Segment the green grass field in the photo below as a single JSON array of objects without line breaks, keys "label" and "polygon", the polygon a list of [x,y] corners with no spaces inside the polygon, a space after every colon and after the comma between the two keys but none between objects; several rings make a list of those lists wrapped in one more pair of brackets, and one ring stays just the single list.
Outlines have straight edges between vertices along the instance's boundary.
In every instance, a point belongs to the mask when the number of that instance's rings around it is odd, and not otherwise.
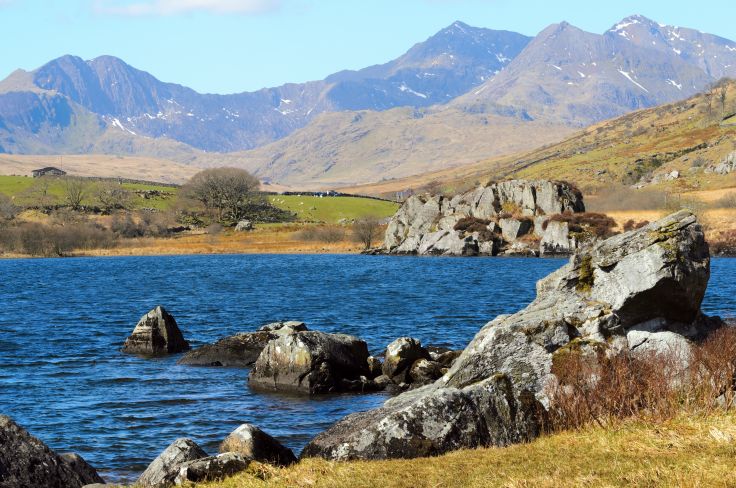
[{"label": "green grass field", "polygon": [[[378,218],[385,218],[394,214],[398,208],[398,203],[355,197],[323,197],[288,195],[270,195],[268,200],[276,207],[296,213],[298,221],[336,223],[342,219],[354,219],[366,216],[374,216]],[[22,176],[0,176],[0,193],[13,198],[17,204],[22,206],[38,204],[42,184],[41,180]],[[131,191],[156,190],[174,194],[166,197],[145,199],[137,194],[133,199],[133,208],[152,208],[160,210],[167,210],[174,201],[179,188],[135,183],[123,183],[123,187]],[[50,204],[63,203],[64,188],[62,179],[50,178],[43,181],[48,183],[46,200]],[[90,188],[84,201],[85,205],[95,205],[94,186],[98,182],[90,181]]]},{"label": "green grass field", "polygon": [[268,198],[274,206],[297,213],[297,220],[306,221],[336,223],[342,219],[354,219],[366,216],[373,216],[379,218],[384,218],[392,216],[400,206],[393,202],[354,197],[323,197],[288,195],[273,195]]},{"label": "green grass field", "polygon": [[[46,201],[50,204],[63,203],[64,192],[62,179],[54,178],[48,178],[44,180],[21,176],[0,176],[0,192],[14,199],[17,204],[22,206],[33,205],[39,202],[43,184],[47,183],[46,192],[47,196]],[[131,191],[148,190],[146,191],[156,190],[175,194],[171,196],[145,199],[137,194],[133,198],[133,208],[153,208],[161,210],[167,209],[173,200],[178,188],[136,183],[123,183],[123,188]],[[82,204],[95,206],[94,187],[98,182],[90,180],[90,187]]]}]

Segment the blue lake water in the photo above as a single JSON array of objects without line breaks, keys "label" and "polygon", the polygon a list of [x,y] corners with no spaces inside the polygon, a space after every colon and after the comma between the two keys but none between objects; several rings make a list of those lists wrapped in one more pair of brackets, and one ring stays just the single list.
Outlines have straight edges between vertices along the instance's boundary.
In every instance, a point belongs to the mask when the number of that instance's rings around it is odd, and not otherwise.
[{"label": "blue lake water", "polygon": [[[407,335],[421,339],[424,344],[463,348],[483,324],[497,315],[516,311],[535,298],[534,282],[564,264],[565,260],[480,258],[461,259],[348,256],[294,256],[248,255],[14,260],[0,261],[0,413],[10,416],[57,451],[77,451],[110,480],[131,480],[176,437],[191,437],[212,454],[222,439],[243,421],[256,424],[298,452],[311,437],[349,413],[374,407],[386,400],[382,394],[301,398],[251,392],[247,386],[247,370],[177,366],[176,357],[148,360],[119,354],[119,349],[141,315],[158,304],[164,305],[174,316],[193,347],[276,320],[304,320],[311,329],[357,335],[367,341],[372,352],[377,353],[396,337]],[[736,259],[714,259],[710,286],[704,304],[705,313],[736,317]]]}]

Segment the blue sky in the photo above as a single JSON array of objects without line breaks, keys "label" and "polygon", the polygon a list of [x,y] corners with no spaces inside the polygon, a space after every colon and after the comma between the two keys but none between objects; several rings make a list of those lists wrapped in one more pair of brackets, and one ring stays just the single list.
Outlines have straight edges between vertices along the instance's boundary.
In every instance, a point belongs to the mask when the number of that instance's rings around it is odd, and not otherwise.
[{"label": "blue sky", "polygon": [[638,13],[662,23],[690,27],[736,40],[736,1],[625,0],[608,1],[548,0],[131,0],[0,0],[0,78],[18,68],[33,69],[60,55],[73,54],[89,59],[104,54],[117,56],[165,81],[181,83],[202,92],[229,93],[321,78],[340,69],[355,69],[390,60],[454,21],[461,20],[474,26],[511,30],[533,36],[549,24],[565,20],[585,30],[601,33],[625,16]]}]

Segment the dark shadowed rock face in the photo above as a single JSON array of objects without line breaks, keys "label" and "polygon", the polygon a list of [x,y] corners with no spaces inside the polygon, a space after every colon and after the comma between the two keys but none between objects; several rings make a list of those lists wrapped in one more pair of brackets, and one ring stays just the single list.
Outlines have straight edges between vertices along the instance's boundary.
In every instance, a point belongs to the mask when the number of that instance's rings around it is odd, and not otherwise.
[{"label": "dark shadowed rock face", "polygon": [[252,365],[256,360],[269,341],[277,337],[273,332],[265,332],[243,333],[221,339],[213,344],[207,344],[188,352],[179,360],[177,364],[203,366],[246,367]]},{"label": "dark shadowed rock face", "polygon": [[341,391],[345,389],[344,384],[368,376],[368,350],[365,342],[355,337],[342,334],[331,334],[315,331],[306,331],[282,336],[269,342],[259,357],[249,375],[249,382],[252,387],[275,390],[314,394]]},{"label": "dark shadowed rock face", "polygon": [[0,488],[80,488],[87,484],[102,481],[96,471],[83,460],[80,456],[74,455],[59,456],[38,439],[34,437],[8,417],[0,415]]},{"label": "dark shadowed rock face", "polygon": [[123,345],[122,352],[131,354],[146,355],[158,355],[179,353],[189,349],[189,344],[184,338],[174,318],[162,306],[158,306],[141,318],[131,334]]},{"label": "dark shadowed rock face", "polygon": [[137,486],[148,488],[166,488],[173,485],[182,467],[188,462],[193,461],[207,457],[207,453],[194,442],[190,439],[182,438],[176,440],[163,451],[147,468],[137,481]]},{"label": "dark shadowed rock face", "polygon": [[252,424],[243,424],[230,434],[223,442],[220,447],[220,452],[224,453],[228,452],[237,453],[249,459],[258,461],[262,463],[284,466],[292,464],[297,460],[292,451],[284,446],[271,436]]},{"label": "dark shadowed rock face", "polygon": [[445,375],[434,383],[398,396],[378,409],[351,415],[316,437],[304,450],[301,456],[320,456],[330,459],[374,459],[436,455],[455,449],[491,445],[502,445],[534,438],[542,430],[548,401],[546,387],[553,378],[551,368],[555,353],[577,339],[605,347],[648,348],[652,350],[672,344],[682,346],[702,337],[721,322],[701,315],[700,306],[709,278],[709,255],[701,227],[689,211],[681,211],[640,229],[616,236],[582,250],[566,265],[538,282],[536,299],[529,306],[513,315],[500,316],[482,328]]}]

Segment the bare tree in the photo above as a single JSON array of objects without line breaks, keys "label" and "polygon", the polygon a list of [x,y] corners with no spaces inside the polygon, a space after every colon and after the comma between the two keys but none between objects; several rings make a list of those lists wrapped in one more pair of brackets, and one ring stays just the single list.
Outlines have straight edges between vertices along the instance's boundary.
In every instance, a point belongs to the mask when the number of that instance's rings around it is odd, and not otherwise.
[{"label": "bare tree", "polygon": [[13,220],[19,212],[20,209],[16,206],[11,198],[0,192],[0,221],[5,220]]},{"label": "bare tree", "polygon": [[131,193],[120,185],[119,183],[110,182],[104,182],[97,186],[95,193],[96,198],[103,210],[107,212],[118,209],[128,209],[131,204]]},{"label": "bare tree", "polygon": [[222,222],[236,222],[246,216],[250,208],[253,204],[262,202],[263,198],[259,191],[260,183],[258,179],[245,170],[234,168],[215,168],[202,171],[193,176],[185,186],[182,192],[184,197],[189,197],[199,202],[215,214],[217,221]]},{"label": "bare tree", "polygon": [[73,177],[64,177],[62,181],[63,199],[74,210],[78,210],[81,208],[83,200],[86,198],[89,192],[90,185],[87,181],[81,178]]},{"label": "bare tree", "polygon": [[721,116],[725,115],[727,97],[728,91],[728,83],[722,82],[718,88],[718,100],[721,106]]},{"label": "bare tree", "polygon": [[40,207],[47,207],[54,203],[56,197],[49,192],[51,184],[54,180],[54,178],[46,176],[44,177],[34,178],[32,185],[24,192],[25,196],[33,201],[34,204]]},{"label": "bare tree", "polygon": [[378,237],[380,229],[380,224],[378,219],[372,216],[368,216],[357,219],[353,225],[353,236],[356,241],[362,243],[366,250],[371,248],[373,243]]}]

